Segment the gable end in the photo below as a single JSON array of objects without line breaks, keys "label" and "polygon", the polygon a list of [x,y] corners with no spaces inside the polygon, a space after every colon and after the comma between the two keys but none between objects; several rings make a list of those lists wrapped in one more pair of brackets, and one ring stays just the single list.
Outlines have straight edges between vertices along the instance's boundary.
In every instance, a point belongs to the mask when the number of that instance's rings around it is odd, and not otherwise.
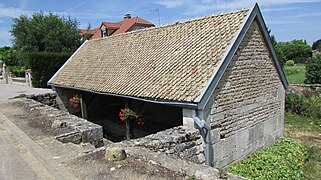
[{"label": "gable end", "polygon": [[242,26],[237,34],[233,39],[220,63],[216,69],[210,80],[203,90],[200,95],[195,101],[198,105],[199,110],[209,109],[211,105],[210,100],[211,100],[215,90],[224,73],[237,51],[240,45],[243,41],[250,27],[254,21],[257,21],[259,27],[262,33],[265,43],[269,50],[277,70],[279,76],[285,89],[287,89],[288,85],[286,78],[273,46],[262,15],[258,6],[256,3],[249,13],[242,25]]}]

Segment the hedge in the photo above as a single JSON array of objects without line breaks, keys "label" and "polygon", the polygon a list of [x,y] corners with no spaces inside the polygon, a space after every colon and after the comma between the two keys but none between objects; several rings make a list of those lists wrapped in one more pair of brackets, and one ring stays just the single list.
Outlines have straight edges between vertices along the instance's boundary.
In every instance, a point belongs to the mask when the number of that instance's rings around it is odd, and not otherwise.
[{"label": "hedge", "polygon": [[49,52],[30,52],[32,53],[28,53],[24,54],[25,57],[26,67],[31,69],[32,75],[32,83],[33,87],[47,87],[47,83],[50,79],[59,69],[68,59],[71,55],[71,53],[61,52],[63,53]]}]

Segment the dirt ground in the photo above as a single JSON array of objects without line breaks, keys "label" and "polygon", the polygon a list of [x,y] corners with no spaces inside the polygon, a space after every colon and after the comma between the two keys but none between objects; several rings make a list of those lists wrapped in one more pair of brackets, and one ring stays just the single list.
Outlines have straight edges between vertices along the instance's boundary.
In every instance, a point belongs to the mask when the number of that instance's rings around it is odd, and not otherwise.
[{"label": "dirt ground", "polygon": [[[50,154],[48,158],[50,162],[64,165],[66,169],[78,179],[187,179],[191,178],[184,173],[175,171],[161,166],[153,161],[135,156],[131,155],[124,160],[119,162],[106,162],[104,159],[104,151],[102,150],[87,154],[95,149],[87,148],[91,145],[82,145],[84,144],[76,145],[71,143],[63,144],[55,140],[54,141],[54,136],[68,131],[68,128],[55,129],[51,128],[52,118],[40,114],[32,109],[25,107],[18,103],[8,103],[6,104],[0,104],[0,112],[13,122],[18,127],[33,140],[43,147],[46,152]],[[87,149],[83,150],[85,146]]]}]

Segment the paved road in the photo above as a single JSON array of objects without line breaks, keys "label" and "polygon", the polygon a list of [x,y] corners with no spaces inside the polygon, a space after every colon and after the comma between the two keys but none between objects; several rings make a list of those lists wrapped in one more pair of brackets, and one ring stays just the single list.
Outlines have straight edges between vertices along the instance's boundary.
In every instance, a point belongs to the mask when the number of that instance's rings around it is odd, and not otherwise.
[{"label": "paved road", "polygon": [[16,148],[5,136],[3,132],[5,130],[1,129],[0,130],[0,179],[21,179],[27,177],[31,179],[36,179],[37,177],[36,173],[31,169],[25,161],[20,155]]},{"label": "paved road", "polygon": [[0,103],[3,102],[7,102],[9,97],[10,98],[17,96],[21,94],[41,94],[51,92],[53,91],[50,89],[31,88],[30,87],[16,84],[5,84],[5,82],[4,80],[0,80]]},{"label": "paved road", "polygon": [[[76,179],[63,169],[59,168],[56,164],[54,164],[48,160],[48,154],[36,143],[32,140],[22,131],[5,116],[0,112],[0,180],[13,180],[20,179],[29,180],[38,179]],[[3,80],[0,80],[0,104],[8,102],[10,98],[17,96],[21,94],[41,94],[51,92],[53,91],[50,89],[44,89],[32,88],[25,86],[17,84],[5,84]]]},{"label": "paved road", "polygon": [[11,180],[22,179],[26,180],[41,179],[57,179],[61,180],[66,179],[78,179],[69,173],[66,169],[50,158],[51,156],[40,146],[13,123],[5,116],[0,111],[0,180]]}]

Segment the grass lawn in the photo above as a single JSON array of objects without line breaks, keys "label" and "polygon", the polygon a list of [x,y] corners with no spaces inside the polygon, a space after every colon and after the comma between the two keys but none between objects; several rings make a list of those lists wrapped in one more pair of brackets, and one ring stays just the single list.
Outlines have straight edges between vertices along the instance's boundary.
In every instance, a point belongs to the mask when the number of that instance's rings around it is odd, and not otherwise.
[{"label": "grass lawn", "polygon": [[289,66],[285,66],[284,69],[285,74],[287,79],[290,85],[291,84],[304,84],[306,70],[305,65],[301,64],[296,64],[296,65],[291,67]]}]

